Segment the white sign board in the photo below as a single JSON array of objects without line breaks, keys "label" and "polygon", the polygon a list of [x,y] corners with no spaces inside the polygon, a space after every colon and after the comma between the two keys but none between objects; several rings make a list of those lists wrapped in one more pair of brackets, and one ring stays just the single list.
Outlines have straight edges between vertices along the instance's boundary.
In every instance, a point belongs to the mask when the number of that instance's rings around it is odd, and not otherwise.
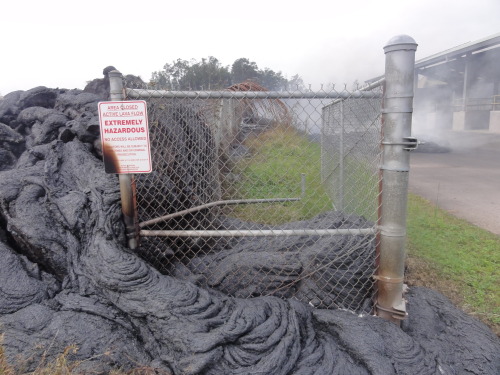
[{"label": "white sign board", "polygon": [[112,102],[100,102],[98,106],[99,108],[99,114],[102,148],[106,173],[131,174],[138,173],[150,173],[152,170],[149,135],[146,101],[114,101]]}]

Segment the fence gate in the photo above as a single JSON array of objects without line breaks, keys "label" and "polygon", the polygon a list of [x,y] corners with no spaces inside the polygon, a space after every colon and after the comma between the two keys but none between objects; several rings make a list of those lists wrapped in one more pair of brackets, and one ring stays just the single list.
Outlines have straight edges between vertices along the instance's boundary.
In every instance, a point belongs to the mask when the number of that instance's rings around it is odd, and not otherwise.
[{"label": "fence gate", "polygon": [[[391,108],[382,109],[384,80],[363,88],[335,88],[319,91],[270,92],[252,82],[245,82],[222,91],[188,92],[159,91],[142,89],[125,89],[126,98],[147,100],[153,167],[153,173],[135,175],[132,183],[137,212],[129,213],[139,237],[137,253],[161,272],[234,297],[247,298],[271,295],[283,298],[294,298],[318,308],[343,308],[357,312],[370,312],[379,307],[392,318],[404,315],[404,306],[400,307],[399,283],[389,269],[385,275],[378,274],[384,231],[399,238],[400,234],[383,223],[378,214],[388,210],[381,206],[380,169],[384,170],[383,147],[404,148],[407,142],[381,142],[381,113],[391,113]],[[374,299],[377,281],[382,288],[395,285],[399,300],[378,306]],[[415,44],[397,39],[386,47],[402,53],[415,51]],[[110,76],[112,95],[120,92],[121,79]]]}]

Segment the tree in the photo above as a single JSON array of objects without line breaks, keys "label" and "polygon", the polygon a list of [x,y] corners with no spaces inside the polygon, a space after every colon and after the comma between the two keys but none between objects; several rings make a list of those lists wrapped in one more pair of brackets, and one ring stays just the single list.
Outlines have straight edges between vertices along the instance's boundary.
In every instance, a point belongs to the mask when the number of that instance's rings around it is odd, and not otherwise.
[{"label": "tree", "polygon": [[282,90],[286,89],[287,83],[287,79],[283,77],[281,72],[275,72],[268,68],[263,69],[265,70],[260,70],[259,81],[260,84],[270,90]]},{"label": "tree", "polygon": [[249,80],[253,81],[270,90],[280,90],[286,88],[287,80],[283,76],[281,72],[276,72],[268,68],[260,69],[255,62],[251,61],[247,58],[239,58],[233,63],[231,71],[232,80],[233,84],[240,83]]},{"label": "tree", "polygon": [[181,81],[186,74],[187,70],[189,66],[189,62],[185,60],[178,59],[170,64],[166,63],[164,66],[162,71],[152,72],[151,85],[156,88],[160,89],[175,90],[179,90],[180,88]]},{"label": "tree", "polygon": [[259,77],[259,70],[257,65],[255,62],[251,62],[248,58],[239,58],[232,64],[231,75],[233,84],[239,83],[243,82],[247,80],[252,80],[257,81]]},{"label": "tree", "polygon": [[274,91],[291,89],[303,88],[303,83],[301,78],[297,75],[293,76],[291,81],[287,80],[280,71],[276,72],[268,68],[260,69],[256,63],[246,58],[239,58],[231,65],[231,69],[227,66],[223,66],[216,57],[210,56],[207,58],[202,58],[200,62],[192,58],[190,61],[179,59],[164,65],[163,70],[154,72],[152,74],[150,82],[150,86],[157,89],[176,90],[218,90],[226,88],[234,84],[241,83],[248,80],[255,82],[268,89]]},{"label": "tree", "polygon": [[291,78],[288,82],[287,90],[292,91],[302,91],[306,88],[305,87],[304,83],[301,77],[297,74],[291,77]]},{"label": "tree", "polygon": [[207,58],[203,58],[199,62],[193,59],[190,61],[178,59],[170,64],[165,64],[162,71],[152,72],[151,84],[154,88],[172,90],[213,90],[222,89],[231,85],[231,77],[228,67],[222,66],[218,60],[212,55]]},{"label": "tree", "polygon": [[182,89],[201,90],[216,90],[225,88],[231,85],[231,76],[228,67],[222,66],[216,57],[210,56],[208,59],[202,58],[201,62],[197,62],[191,65],[187,70],[183,82]]}]

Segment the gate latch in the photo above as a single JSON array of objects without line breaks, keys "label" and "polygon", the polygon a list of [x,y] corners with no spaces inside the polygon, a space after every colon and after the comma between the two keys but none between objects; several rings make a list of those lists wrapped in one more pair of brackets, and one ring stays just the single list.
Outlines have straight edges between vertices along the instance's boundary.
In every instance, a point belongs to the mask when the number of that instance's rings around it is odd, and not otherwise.
[{"label": "gate latch", "polygon": [[404,137],[403,140],[404,140],[403,145],[405,146],[403,150],[412,151],[416,149],[417,149],[418,145],[419,142],[418,142],[417,138],[413,137]]},{"label": "gate latch", "polygon": [[403,149],[409,151],[415,150],[420,142],[418,142],[417,138],[409,136],[410,137],[403,137],[403,141],[401,142],[390,142],[386,141],[382,142],[382,145],[387,145],[404,146]]}]

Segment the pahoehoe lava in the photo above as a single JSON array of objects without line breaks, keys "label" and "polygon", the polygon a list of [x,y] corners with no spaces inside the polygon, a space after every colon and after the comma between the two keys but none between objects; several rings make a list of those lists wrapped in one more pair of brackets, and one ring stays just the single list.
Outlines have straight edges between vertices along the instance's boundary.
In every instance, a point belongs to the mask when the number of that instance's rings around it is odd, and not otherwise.
[{"label": "pahoehoe lava", "polygon": [[[21,363],[25,371],[34,370],[41,356],[53,359],[69,345],[75,344],[79,350],[69,358],[84,361],[80,370],[106,373],[113,368],[127,369],[142,365],[174,374],[500,374],[500,341],[486,326],[458,309],[439,293],[423,288],[411,288],[407,294],[409,317],[400,328],[379,318],[338,309],[330,310],[315,309],[299,300],[269,296],[245,299],[228,296],[229,285],[217,285],[216,275],[210,275],[214,285],[199,286],[191,282],[163,274],[127,248],[121,216],[119,189],[116,175],[105,173],[100,154],[97,102],[106,98],[97,81],[92,91],[40,88],[9,93],[0,103],[0,329],[6,355],[11,363]],[[191,168],[189,173],[196,174],[203,170]],[[242,253],[246,248],[236,248],[235,252]]]}]

